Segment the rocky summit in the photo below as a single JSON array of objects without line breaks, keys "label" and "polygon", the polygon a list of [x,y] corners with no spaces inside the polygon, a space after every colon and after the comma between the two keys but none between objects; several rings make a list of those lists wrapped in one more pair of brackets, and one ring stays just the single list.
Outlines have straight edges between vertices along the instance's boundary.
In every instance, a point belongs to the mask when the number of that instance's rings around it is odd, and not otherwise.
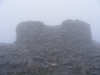
[{"label": "rocky summit", "polygon": [[100,75],[100,49],[99,44],[92,40],[90,25],[89,24],[79,20],[67,20],[61,23],[61,25],[51,26],[45,25],[45,24],[39,21],[29,21],[23,22],[19,24],[18,25],[16,29],[16,40],[14,43],[10,44],[0,44],[0,75]]}]

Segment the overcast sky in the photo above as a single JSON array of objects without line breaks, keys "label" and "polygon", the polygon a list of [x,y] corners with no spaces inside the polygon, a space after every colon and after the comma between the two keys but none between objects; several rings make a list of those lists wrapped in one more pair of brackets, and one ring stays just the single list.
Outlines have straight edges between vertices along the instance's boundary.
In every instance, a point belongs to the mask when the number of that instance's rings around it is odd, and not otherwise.
[{"label": "overcast sky", "polygon": [[22,21],[31,20],[39,20],[44,22],[45,24],[54,25],[60,24],[63,20],[70,19],[80,19],[89,23],[90,25],[91,23],[92,33],[95,40],[100,41],[100,34],[99,36],[100,30],[100,5],[99,0],[0,0],[0,42],[12,42],[14,41],[16,36],[15,35],[15,29],[17,24]]}]

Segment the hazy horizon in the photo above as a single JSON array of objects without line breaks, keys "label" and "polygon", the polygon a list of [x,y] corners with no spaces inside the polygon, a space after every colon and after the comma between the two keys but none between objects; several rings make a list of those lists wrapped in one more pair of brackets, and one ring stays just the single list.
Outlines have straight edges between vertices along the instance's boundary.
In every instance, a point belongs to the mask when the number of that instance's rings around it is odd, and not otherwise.
[{"label": "hazy horizon", "polygon": [[70,0],[71,1],[67,0],[0,0],[0,42],[9,43],[14,41],[16,36],[16,32],[15,31],[17,24],[23,21],[31,20],[36,21],[34,20],[43,21],[45,24],[50,25],[57,25],[61,24],[64,20],[71,19],[78,19],[86,22],[90,24],[91,26],[92,33],[93,37],[93,39],[99,41],[100,43],[100,38],[99,40],[100,34],[99,36],[100,30],[100,25],[99,27],[100,21],[99,23],[100,15],[100,1],[98,0],[74,0],[76,1]]}]

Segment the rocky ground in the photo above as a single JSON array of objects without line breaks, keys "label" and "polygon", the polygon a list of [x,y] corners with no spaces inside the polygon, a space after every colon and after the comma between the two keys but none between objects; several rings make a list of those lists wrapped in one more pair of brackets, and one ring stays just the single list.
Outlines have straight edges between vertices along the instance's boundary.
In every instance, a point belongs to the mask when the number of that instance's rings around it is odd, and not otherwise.
[{"label": "rocky ground", "polygon": [[16,45],[1,45],[0,48],[0,75],[99,75],[100,73],[100,48],[96,48],[98,47],[91,45],[83,48],[81,49],[80,47],[80,50],[76,49],[69,48],[65,50],[61,50],[49,51],[45,50],[40,52],[36,51],[32,52],[31,50],[23,49],[18,49]]}]

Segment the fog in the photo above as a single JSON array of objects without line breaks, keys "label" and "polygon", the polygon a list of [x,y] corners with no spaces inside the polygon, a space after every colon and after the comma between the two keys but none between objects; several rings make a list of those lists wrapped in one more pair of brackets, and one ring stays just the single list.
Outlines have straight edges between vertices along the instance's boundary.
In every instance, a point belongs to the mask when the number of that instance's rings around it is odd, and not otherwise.
[{"label": "fog", "polygon": [[90,24],[91,26],[93,39],[99,41],[100,41],[100,34],[99,36],[100,30],[100,24],[99,26],[100,22],[99,20],[100,18],[100,4],[99,0],[0,0],[0,42],[3,42],[10,43],[14,41],[15,41],[16,33],[15,35],[16,31],[16,28],[17,24],[23,21],[32,20],[34,21],[35,20],[43,21],[45,24],[52,25],[57,25],[61,24],[62,21],[68,19],[77,19],[82,20]]}]

